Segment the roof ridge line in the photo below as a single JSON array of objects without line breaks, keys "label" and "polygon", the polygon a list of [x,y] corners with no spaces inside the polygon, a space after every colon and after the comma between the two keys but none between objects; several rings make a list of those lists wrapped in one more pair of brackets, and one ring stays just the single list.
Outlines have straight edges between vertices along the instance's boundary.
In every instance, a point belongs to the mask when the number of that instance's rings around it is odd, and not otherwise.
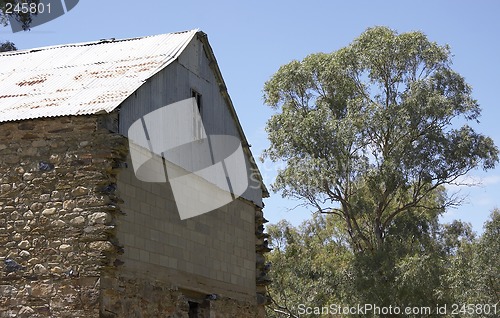
[{"label": "roof ridge line", "polygon": [[110,43],[115,43],[120,42],[131,41],[160,36],[167,35],[174,35],[192,32],[195,34],[201,31],[199,28],[195,28],[195,29],[173,32],[142,36],[137,37],[123,38],[116,39],[116,38],[103,39],[91,41],[79,42],[75,43],[59,44],[52,45],[33,48],[18,50],[14,51],[0,52],[0,56],[3,55],[18,55],[31,53],[46,50],[55,49],[63,47],[80,47]]}]

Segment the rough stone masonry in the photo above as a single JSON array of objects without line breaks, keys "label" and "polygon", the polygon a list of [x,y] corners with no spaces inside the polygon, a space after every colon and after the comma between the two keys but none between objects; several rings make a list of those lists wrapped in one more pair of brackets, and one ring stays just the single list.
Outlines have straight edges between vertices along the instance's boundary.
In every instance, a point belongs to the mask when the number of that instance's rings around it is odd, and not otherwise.
[{"label": "rough stone masonry", "polygon": [[105,267],[113,266],[120,249],[113,240],[113,219],[115,214],[119,213],[118,200],[112,193],[108,193],[104,190],[115,182],[119,162],[126,152],[124,137],[110,133],[101,123],[100,116],[78,116],[2,123],[0,128],[0,260],[4,265],[0,275],[0,317],[85,317],[99,315],[100,275]]},{"label": "rough stone masonry", "polygon": [[[256,276],[257,294],[255,302],[247,302],[221,297],[214,302],[209,299],[198,308],[193,307],[187,294],[175,286],[145,278],[120,274],[122,247],[116,236],[116,219],[123,215],[121,207],[122,202],[116,191],[117,177],[123,167],[128,150],[126,138],[108,129],[109,115],[91,115],[48,118],[1,123],[0,128],[0,317],[191,317],[194,312],[201,317],[214,311],[216,317],[260,317],[264,315],[263,306],[266,301],[265,286],[267,282],[263,253],[268,252],[266,236],[263,232],[264,219],[261,210],[256,211],[255,229],[256,233]],[[116,311],[108,310],[108,304],[115,304]]]}]

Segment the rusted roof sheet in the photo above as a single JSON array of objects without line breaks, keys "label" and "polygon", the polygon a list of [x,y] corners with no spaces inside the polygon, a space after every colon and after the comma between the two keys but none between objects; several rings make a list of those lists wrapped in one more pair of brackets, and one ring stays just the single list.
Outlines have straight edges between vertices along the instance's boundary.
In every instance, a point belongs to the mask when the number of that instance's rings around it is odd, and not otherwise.
[{"label": "rusted roof sheet", "polygon": [[104,40],[93,42],[71,44],[19,51],[0,53],[0,122],[45,117],[92,114],[112,111],[141,86],[144,82],[177,58],[199,30],[120,40]]}]

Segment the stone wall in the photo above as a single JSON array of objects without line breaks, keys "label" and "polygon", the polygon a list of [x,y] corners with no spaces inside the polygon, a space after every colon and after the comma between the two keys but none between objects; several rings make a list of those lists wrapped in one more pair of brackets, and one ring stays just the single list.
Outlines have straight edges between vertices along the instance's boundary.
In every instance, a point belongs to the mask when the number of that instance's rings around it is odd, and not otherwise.
[{"label": "stone wall", "polygon": [[[264,314],[266,274],[269,267],[264,265],[262,254],[268,250],[266,236],[263,232],[264,219],[260,208],[242,200],[238,200],[219,211],[216,219],[224,224],[213,229],[213,249],[204,251],[202,241],[212,237],[206,233],[210,220],[187,221],[183,224],[188,240],[161,235],[169,233],[153,232],[157,223],[165,229],[179,226],[180,220],[160,223],[152,215],[157,212],[168,219],[164,211],[151,209],[151,194],[161,194],[150,185],[143,185],[151,191],[143,197],[130,181],[131,173],[125,161],[128,150],[126,138],[109,130],[117,120],[114,114],[103,116],[81,116],[38,119],[0,124],[0,317],[179,317],[260,317]],[[160,195],[154,202],[171,202]],[[137,232],[137,223],[149,231]],[[232,209],[235,213],[224,215],[224,209]],[[204,269],[206,254],[210,261]]]},{"label": "stone wall", "polygon": [[254,303],[238,300],[226,296],[216,295],[207,295],[183,289],[162,280],[156,280],[152,277],[142,278],[136,275],[129,275],[120,271],[118,277],[101,279],[102,292],[101,317],[165,317],[188,318],[194,317],[213,318],[252,318],[265,316],[264,310],[262,306],[257,307]]},{"label": "stone wall", "polygon": [[105,127],[105,122],[99,116],[77,116],[2,123],[0,129],[0,317],[99,317],[100,276],[104,267],[112,266],[120,249],[113,240],[113,218],[118,211],[117,200],[112,191],[116,180],[117,167],[126,150],[125,138],[111,133]]}]

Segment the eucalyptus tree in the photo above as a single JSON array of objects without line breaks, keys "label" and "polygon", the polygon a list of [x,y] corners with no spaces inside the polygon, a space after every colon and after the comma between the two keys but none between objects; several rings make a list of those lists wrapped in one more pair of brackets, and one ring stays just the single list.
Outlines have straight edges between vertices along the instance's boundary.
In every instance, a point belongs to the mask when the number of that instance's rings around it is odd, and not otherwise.
[{"label": "eucalyptus tree", "polygon": [[443,212],[446,207],[460,203],[456,196],[444,194],[437,209],[434,200],[428,200],[474,168],[493,169],[498,161],[498,150],[492,139],[476,131],[469,123],[478,121],[482,110],[472,95],[472,88],[461,75],[452,69],[450,47],[430,41],[421,31],[399,33],[386,27],[374,27],[368,29],[347,46],[331,53],[317,53],[284,65],[264,84],[264,102],[277,112],[268,120],[266,128],[270,144],[262,157],[286,162],[286,167],[279,172],[273,189],[281,192],[283,196],[297,198],[317,211],[335,215],[344,222],[351,248],[357,253],[375,253],[384,245],[397,219],[415,210],[427,210]]},{"label": "eucalyptus tree", "polygon": [[[477,269],[480,279],[479,298],[474,300],[478,303],[488,304],[492,305],[497,304],[497,313],[499,312],[498,307],[500,304],[500,235],[500,210],[497,208],[492,211],[489,220],[485,223],[484,232],[479,242],[477,252],[478,264]],[[489,316],[493,317],[493,310]]]},{"label": "eucalyptus tree", "polygon": [[324,307],[333,304],[345,304],[354,297],[351,269],[352,253],[348,247],[347,238],[340,222],[331,216],[315,213],[312,218],[295,227],[285,220],[268,226],[267,231],[270,236],[270,246],[274,249],[266,256],[272,267],[270,274],[273,283],[267,288],[272,301],[267,308],[267,317],[315,317],[319,315],[312,313],[307,314],[302,306],[315,306]]}]

